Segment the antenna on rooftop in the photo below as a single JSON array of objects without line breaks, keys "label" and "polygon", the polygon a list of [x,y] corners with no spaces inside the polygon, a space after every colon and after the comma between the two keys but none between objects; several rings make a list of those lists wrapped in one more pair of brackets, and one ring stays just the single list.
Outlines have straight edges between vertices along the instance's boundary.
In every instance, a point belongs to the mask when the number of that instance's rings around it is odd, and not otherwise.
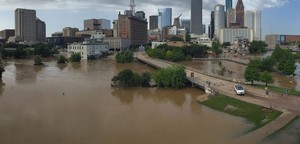
[{"label": "antenna on rooftop", "polygon": [[135,1],[134,0],[130,0],[130,6],[129,4],[130,8],[130,10],[132,11],[133,17],[135,14],[135,6],[136,8]]}]

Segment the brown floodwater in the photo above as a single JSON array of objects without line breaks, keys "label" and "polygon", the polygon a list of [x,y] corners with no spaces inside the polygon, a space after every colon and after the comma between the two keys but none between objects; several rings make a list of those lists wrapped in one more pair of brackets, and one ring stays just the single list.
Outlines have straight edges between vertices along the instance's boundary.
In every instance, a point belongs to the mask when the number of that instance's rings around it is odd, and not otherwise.
[{"label": "brown floodwater", "polygon": [[142,64],[137,63],[129,64],[116,64],[112,61],[95,61],[57,65],[54,60],[50,60],[45,61],[45,66],[33,66],[32,60],[9,60],[5,64],[6,71],[3,74],[3,79],[0,83],[0,143],[3,144],[155,144],[179,144],[186,143],[190,144],[209,143],[225,143],[244,133],[254,126],[242,118],[236,117],[210,109],[196,102],[196,98],[204,92],[196,88],[172,89],[142,88],[123,89],[112,88],[110,84],[111,78],[123,69],[131,69],[137,72],[149,71],[154,72],[152,68]]}]

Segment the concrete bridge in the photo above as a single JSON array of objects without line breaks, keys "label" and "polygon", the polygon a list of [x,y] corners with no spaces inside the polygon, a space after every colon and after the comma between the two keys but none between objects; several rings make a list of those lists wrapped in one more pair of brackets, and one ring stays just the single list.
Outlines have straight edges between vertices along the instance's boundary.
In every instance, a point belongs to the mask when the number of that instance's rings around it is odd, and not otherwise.
[{"label": "concrete bridge", "polygon": [[[216,75],[204,73],[198,70],[189,67],[185,67],[186,79],[192,83],[200,88],[204,89],[207,81],[211,81],[211,89],[217,92],[246,102],[251,103],[262,106],[268,108],[271,106],[274,109],[284,112],[279,118],[266,125],[266,126],[239,138],[236,143],[238,143],[245,139],[259,141],[276,131],[283,127],[296,117],[296,116],[300,114],[300,98],[298,97],[284,96],[284,99],[281,98],[280,94],[274,93],[269,93],[269,97],[267,99],[265,95],[265,90],[260,89],[246,85],[243,85],[246,91],[246,96],[237,96],[234,90],[233,86],[242,82],[238,82],[233,79],[228,78]],[[152,66],[156,68],[164,68],[176,65],[179,65],[174,63],[162,60],[150,58],[145,54],[137,54],[137,58],[139,61]],[[259,137],[255,136],[259,135]]]}]

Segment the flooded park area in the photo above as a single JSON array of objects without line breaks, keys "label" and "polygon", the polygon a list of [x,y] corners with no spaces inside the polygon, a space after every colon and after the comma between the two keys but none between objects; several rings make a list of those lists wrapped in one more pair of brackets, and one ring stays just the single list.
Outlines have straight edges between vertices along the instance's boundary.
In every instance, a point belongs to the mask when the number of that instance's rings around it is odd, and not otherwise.
[{"label": "flooded park area", "polygon": [[123,69],[132,69],[133,71],[140,72],[146,71],[153,72],[153,68],[139,63],[125,64],[118,64],[113,61],[105,61],[99,60],[87,62],[62,64],[57,65],[55,59],[44,60],[44,66],[34,66],[32,60],[7,60],[5,63],[5,72],[1,81],[0,102],[0,142],[12,144],[54,144],[64,144],[68,143],[77,144],[87,143],[92,144],[100,143],[113,144],[129,144],[136,143],[151,144],[156,143],[171,144],[178,144],[187,143],[191,144],[206,143],[222,143],[230,141],[246,132],[254,126],[244,119],[213,110],[202,105],[197,102],[197,96],[201,95],[205,92],[196,88],[172,89],[148,88],[133,88],[129,89],[115,88],[111,88],[111,78]]},{"label": "flooded park area", "polygon": [[[86,61],[78,63],[57,64],[55,59],[46,59],[43,66],[33,66],[33,60],[5,60],[5,72],[0,83],[0,142],[12,144],[41,144],[64,144],[68,143],[77,144],[87,143],[126,144],[138,143],[149,144],[157,143],[168,144],[178,144],[187,143],[191,144],[206,143],[229,143],[251,129],[255,126],[243,118],[232,116],[228,114],[210,109],[197,102],[197,97],[204,94],[203,90],[188,87],[181,89],[149,88],[111,88],[111,78],[124,69],[130,69],[136,72],[155,71],[152,67],[137,62],[129,64],[120,64],[110,60],[102,60]],[[288,138],[292,144],[299,142],[299,118],[282,132],[275,133],[262,142],[268,144],[277,141],[284,141]],[[184,62],[184,64],[207,72],[217,71],[218,63],[214,61],[194,61],[192,62]],[[223,61],[223,66],[229,66],[233,73],[228,76],[237,77],[241,76],[243,65],[234,65],[230,62]],[[291,132],[287,138],[285,132]]]}]

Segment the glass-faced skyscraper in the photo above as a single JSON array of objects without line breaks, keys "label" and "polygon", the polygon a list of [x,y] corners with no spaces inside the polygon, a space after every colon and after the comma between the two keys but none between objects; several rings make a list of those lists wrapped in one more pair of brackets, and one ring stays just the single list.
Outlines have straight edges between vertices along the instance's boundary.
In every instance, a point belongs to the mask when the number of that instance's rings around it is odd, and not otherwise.
[{"label": "glass-faced skyscraper", "polygon": [[162,8],[158,9],[158,14],[159,12],[158,19],[158,28],[162,30],[163,28],[167,26],[171,26],[172,24],[171,25],[172,21],[172,8]]},{"label": "glass-faced skyscraper", "polygon": [[191,0],[191,33],[192,33],[196,34],[201,35],[203,34],[202,29],[202,0]]},{"label": "glass-faced skyscraper", "polygon": [[226,11],[230,8],[232,8],[232,0],[226,0]]}]

